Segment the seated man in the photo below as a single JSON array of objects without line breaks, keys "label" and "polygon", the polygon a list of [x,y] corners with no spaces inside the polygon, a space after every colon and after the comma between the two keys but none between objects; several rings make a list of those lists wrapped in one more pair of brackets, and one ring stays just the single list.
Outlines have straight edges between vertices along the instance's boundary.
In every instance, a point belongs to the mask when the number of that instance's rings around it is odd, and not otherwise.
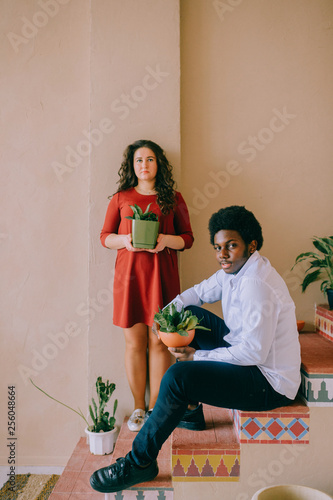
[{"label": "seated man", "polygon": [[[92,488],[100,492],[115,492],[152,479],[158,474],[157,457],[160,449],[168,437],[184,418],[191,422],[201,418],[197,408],[192,419],[187,406],[199,402],[219,407],[252,411],[263,411],[290,404],[296,396],[300,383],[300,348],[296,323],[295,306],[289,294],[286,284],[267,259],[258,253],[263,243],[261,226],[252,213],[240,206],[232,206],[220,210],[212,216],[209,222],[210,239],[216,253],[216,257],[221,269],[207,279],[178,295],[173,301],[179,309],[183,306],[190,308],[211,331],[197,330],[194,341],[187,347],[169,349],[179,362],[172,365],[163,377],[157,401],[151,414],[133,442],[132,449],[128,454],[111,465],[95,471],[90,480]],[[200,306],[222,300],[223,320]]]}]

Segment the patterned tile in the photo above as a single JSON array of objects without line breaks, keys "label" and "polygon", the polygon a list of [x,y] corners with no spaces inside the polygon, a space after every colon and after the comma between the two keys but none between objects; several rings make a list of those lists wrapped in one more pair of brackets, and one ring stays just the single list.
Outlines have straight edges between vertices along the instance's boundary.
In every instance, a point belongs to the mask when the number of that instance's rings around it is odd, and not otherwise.
[{"label": "patterned tile", "polygon": [[302,399],[306,402],[307,406],[333,406],[333,344],[332,339],[328,341],[328,334],[333,327],[333,323],[330,319],[333,315],[333,311],[329,311],[322,306],[317,306],[316,311],[317,333],[300,335],[301,351],[302,356],[301,377],[301,384],[300,391]]},{"label": "patterned tile", "polygon": [[240,452],[234,450],[230,453],[226,450],[223,454],[210,453],[208,449],[205,454],[196,454],[195,452],[186,454],[174,454],[172,458],[172,469],[173,481],[238,481],[240,473]]},{"label": "patterned tile", "polygon": [[240,445],[233,424],[233,416],[232,411],[225,409],[204,405],[204,412],[206,424],[206,430],[198,432],[181,429],[175,429],[172,440],[172,475],[173,481],[238,481],[240,469]]},{"label": "patterned tile", "polygon": [[297,401],[288,407],[280,408],[267,412],[245,412],[234,409],[234,415],[235,427],[239,435],[239,441],[242,443],[258,443],[262,444],[283,443],[309,443],[309,409],[298,401]]},{"label": "patterned tile", "polygon": [[329,406],[333,406],[333,374],[308,374],[305,370],[301,369],[301,394],[304,401],[306,402],[307,406],[317,406],[322,407]]},{"label": "patterned tile", "polygon": [[333,311],[329,310],[328,305],[321,305],[315,307],[315,322],[316,330],[318,333],[333,342]]},{"label": "patterned tile", "polygon": [[105,500],[173,500],[173,489],[147,489],[135,488],[133,489],[125,490],[115,493],[109,493],[105,494]]}]

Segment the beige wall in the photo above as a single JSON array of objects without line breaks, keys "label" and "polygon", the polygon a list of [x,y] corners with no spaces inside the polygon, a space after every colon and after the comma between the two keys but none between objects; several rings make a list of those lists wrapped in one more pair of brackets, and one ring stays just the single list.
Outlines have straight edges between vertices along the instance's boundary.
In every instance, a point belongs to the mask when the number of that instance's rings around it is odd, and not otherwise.
[{"label": "beige wall", "polygon": [[100,243],[99,234],[103,224],[109,196],[117,190],[118,173],[124,149],[135,140],[148,138],[158,143],[165,149],[175,168],[175,174],[179,179],[180,157],[180,89],[179,12],[178,1],[152,0],[139,1],[133,0],[122,2],[102,0],[92,3],[91,108],[92,127],[96,127],[102,117],[106,117],[112,121],[113,130],[98,147],[94,148],[92,156],[90,188],[91,209],[90,214],[90,283],[89,296],[95,299],[99,309],[90,325],[89,346],[88,350],[90,379],[94,379],[101,372],[109,375],[117,385],[117,391],[120,402],[118,413],[119,422],[133,411],[133,403],[124,370],[124,341],[122,329],[112,325],[112,294],[113,274],[116,252],[104,248]]},{"label": "beige wall", "polygon": [[[333,150],[332,133],[332,66],[333,48],[331,27],[333,12],[333,3],[329,0],[269,1],[265,0],[235,1],[182,0],[181,8],[182,129],[182,186],[188,203],[193,209],[192,221],[196,239],[196,244],[183,262],[184,285],[188,286],[216,269],[208,237],[207,222],[211,214],[222,207],[234,204],[244,205],[255,213],[262,225],[265,240],[262,252],[285,278],[297,307],[297,317],[313,324],[315,302],[327,302],[316,284],[311,285],[305,294],[301,294],[299,286],[301,269],[290,270],[298,253],[313,250],[311,239],[313,235],[326,236],[332,233],[331,217],[333,172],[331,162]],[[192,270],[203,257],[208,261],[193,275]]]},{"label": "beige wall", "polygon": [[82,139],[82,131],[89,127],[89,17],[88,2],[60,1],[48,15],[36,1],[2,1],[0,7],[1,13],[1,190],[0,247],[2,268],[1,289],[1,449],[2,463],[7,464],[7,449],[3,445],[7,437],[7,386],[16,385],[17,464],[63,464],[72,450],[82,431],[80,419],[39,393],[29,382],[29,377],[56,397],[74,406],[85,408],[87,388],[87,327],[75,310],[79,304],[87,301],[88,275],[88,255],[89,161],[88,156],[68,158],[68,165],[79,165],[63,171],[70,148],[75,148]]},{"label": "beige wall", "polygon": [[[183,286],[188,286],[214,272],[218,268],[209,241],[207,224],[210,215],[222,207],[234,204],[244,205],[255,213],[262,225],[265,239],[262,252],[285,278],[295,302],[298,319],[306,319],[308,328],[313,325],[315,303],[327,302],[316,284],[311,285],[304,295],[300,294],[298,272],[289,272],[299,252],[311,250],[311,236],[332,234],[332,196],[333,172],[331,161],[333,150],[332,135],[332,114],[333,38],[332,33],[333,5],[331,1],[270,1],[264,0],[209,2],[198,0],[181,0],[181,99],[182,189],[192,212],[191,218],[196,239],[193,248],[182,260]],[[209,498],[237,500],[249,500],[259,488],[281,483],[304,484],[333,494],[333,483],[331,471],[332,427],[332,408],[311,408],[310,425],[310,446],[242,445],[240,483],[175,484],[175,498],[201,500],[209,491]],[[275,119],[284,109],[286,114],[283,120]],[[212,309],[220,313],[220,306],[214,305]]]},{"label": "beige wall", "polygon": [[[176,0],[109,1],[57,0],[43,1],[1,0],[3,42],[1,46],[1,67],[7,68],[2,83],[2,167],[1,256],[3,264],[1,334],[5,358],[1,376],[1,443],[7,438],[6,410],[8,385],[16,385],[19,450],[18,464],[65,464],[84,428],[81,418],[42,395],[29,383],[29,377],[54,397],[86,412],[98,374],[110,379],[117,384],[116,396],[120,399],[117,414],[119,424],[133,407],[124,369],[124,348],[122,330],[112,326],[112,283],[115,254],[100,245],[99,236],[108,202],[108,196],[114,192],[123,151],[130,142],[140,138],[148,138],[160,143],[175,166],[175,176],[180,178],[180,89],[179,6]],[[6,448],[1,448],[2,463],[7,464]]]},{"label": "beige wall", "polygon": [[[0,246],[2,266],[1,369],[1,443],[7,439],[7,385],[17,385],[18,464],[64,465],[84,428],[78,417],[43,396],[27,382],[29,376],[54,396],[85,411],[98,374],[117,382],[118,422],[133,409],[123,364],[124,344],[121,330],[112,325],[112,281],[115,253],[100,246],[99,235],[110,194],[114,193],[122,153],[127,144],[139,138],[151,138],[164,147],[175,168],[175,176],[189,206],[196,242],[181,258],[183,289],[217,270],[206,227],[210,215],[224,205],[241,204],[254,211],[263,226],[265,240],[262,252],[286,279],[297,307],[297,317],[313,324],[313,303],[325,301],[316,284],[301,296],[296,272],[289,272],[297,253],[311,249],[311,236],[331,233],[329,211],[331,207],[332,107],[332,2],[328,0],[231,1],[181,0],[179,14],[178,0],[50,0],[47,11],[36,0],[1,0],[1,68],[7,68],[1,81],[1,187]],[[306,475],[298,460],[274,480],[304,482],[333,491],[329,482],[331,434],[317,428],[330,418],[330,409],[315,409],[316,430],[311,434],[312,443],[305,453]],[[244,462],[240,484],[209,486],[213,498],[253,493],[247,480],[251,472]],[[202,485],[176,485],[177,498],[202,498]],[[270,447],[256,451],[263,465],[279,454]],[[323,465],[320,476],[310,474],[319,453]],[[1,461],[7,465],[7,450],[1,446]],[[92,146],[87,149],[89,132]]]}]

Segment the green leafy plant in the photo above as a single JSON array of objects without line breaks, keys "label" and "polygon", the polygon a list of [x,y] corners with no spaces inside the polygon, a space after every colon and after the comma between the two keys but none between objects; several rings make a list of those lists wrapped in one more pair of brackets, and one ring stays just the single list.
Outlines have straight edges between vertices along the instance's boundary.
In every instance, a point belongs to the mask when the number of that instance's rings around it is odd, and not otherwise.
[{"label": "green leafy plant", "polygon": [[136,220],[158,221],[158,215],[153,212],[148,210],[150,209],[151,203],[147,205],[145,212],[137,205],[135,204],[134,206],[130,205],[130,206],[133,211],[133,215],[131,216],[126,216],[127,219]]},{"label": "green leafy plant", "polygon": [[96,388],[98,403],[98,405],[92,397],[92,405],[89,405],[89,412],[94,424],[90,425],[80,409],[78,407],[78,411],[56,399],[51,396],[33,382],[31,378],[30,379],[31,383],[39,390],[48,397],[79,415],[85,422],[90,432],[105,432],[113,430],[116,421],[115,414],[118,403],[117,398],[114,403],[112,416],[110,416],[109,412],[104,410],[116,387],[114,383],[110,383],[108,379],[106,383],[103,382],[102,377],[98,377],[96,383]]},{"label": "green leafy plant", "polygon": [[309,285],[315,281],[322,280],[321,286],[320,288],[323,293],[327,293],[327,289],[333,289],[333,236],[327,237],[313,237],[312,242],[314,246],[320,253],[314,252],[305,252],[297,256],[295,263],[292,269],[298,264],[303,261],[309,261],[309,266],[306,270],[304,279],[301,285],[303,293]]},{"label": "green leafy plant", "polygon": [[93,397],[92,400],[93,407],[89,404],[89,409],[90,415],[93,421],[93,425],[89,426],[88,430],[92,432],[106,432],[111,430],[114,428],[116,420],[115,415],[118,403],[117,398],[114,402],[113,411],[112,417],[108,412],[104,410],[113,393],[116,387],[114,383],[109,383],[109,379],[105,384],[102,380],[102,377],[98,377],[96,383],[96,390],[98,398],[98,407]]},{"label": "green leafy plant", "polygon": [[176,307],[172,302],[162,310],[159,307],[159,312],[154,314],[154,320],[159,326],[160,331],[165,332],[175,332],[182,336],[188,336],[188,331],[194,329],[210,330],[211,329],[199,325],[200,320],[196,316],[192,314],[190,310],[184,310],[184,307],[182,307],[181,311],[177,311]]}]

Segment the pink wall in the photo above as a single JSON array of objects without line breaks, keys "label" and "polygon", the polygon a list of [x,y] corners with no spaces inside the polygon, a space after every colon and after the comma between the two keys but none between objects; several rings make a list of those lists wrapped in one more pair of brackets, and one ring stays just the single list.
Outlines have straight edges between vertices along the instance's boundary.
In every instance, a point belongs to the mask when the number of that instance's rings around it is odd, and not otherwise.
[{"label": "pink wall", "polygon": [[[191,285],[217,270],[208,238],[207,222],[212,212],[231,203],[243,204],[256,213],[263,226],[265,241],[262,253],[267,256],[286,279],[296,303],[298,318],[313,323],[313,303],[325,301],[315,284],[301,296],[297,273],[290,273],[296,254],[311,249],[311,236],[331,234],[332,180],[332,29],[333,5],[330,0],[276,1],[231,1],[181,0],[179,12],[178,0],[39,0],[1,1],[1,31],[4,37],[0,49],[2,70],[1,140],[2,180],[1,186],[0,245],[2,263],[1,334],[3,361],[1,365],[1,442],[7,438],[6,407],[6,386],[15,384],[17,391],[17,413],[21,464],[65,464],[84,428],[77,416],[49,400],[28,383],[29,376],[52,395],[73,406],[86,410],[97,374],[117,383],[118,423],[131,409],[131,398],[124,370],[124,343],[121,330],[112,325],[112,275],[115,253],[100,246],[99,235],[110,194],[114,193],[122,153],[127,144],[138,138],[150,138],[161,144],[174,165],[177,182],[190,208],[195,238],[194,247],[181,257],[183,288]],[[310,468],[317,444],[306,454]],[[186,492],[196,499],[197,490],[187,485]],[[246,475],[236,491],[246,490]],[[2,464],[7,465],[6,450],[2,449]],[[287,471],[291,479],[298,472],[292,467]],[[235,485],[223,485],[225,492]],[[314,418],[320,421],[318,408]]]}]

